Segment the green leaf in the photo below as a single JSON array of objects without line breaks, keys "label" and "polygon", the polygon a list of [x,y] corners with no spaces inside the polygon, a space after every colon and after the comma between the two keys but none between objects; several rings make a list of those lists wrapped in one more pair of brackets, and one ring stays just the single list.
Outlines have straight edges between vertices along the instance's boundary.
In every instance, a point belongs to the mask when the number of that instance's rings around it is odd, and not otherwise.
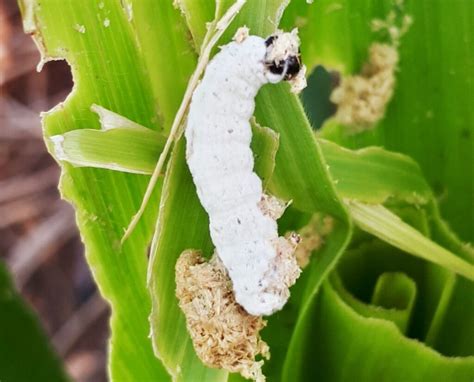
[{"label": "green leaf", "polygon": [[[384,368],[384,378],[388,380],[438,380],[431,376],[432,369],[439,369],[440,380],[469,380],[468,376],[473,373],[474,357],[458,358],[448,358],[439,354],[422,344],[437,323],[437,318],[442,316],[446,290],[441,280],[451,278],[452,274],[443,269],[407,254],[379,240],[369,238],[361,244],[352,244],[352,248],[347,252],[338,266],[337,273],[332,275],[329,287],[334,301],[327,304],[332,304],[339,300],[338,305],[345,306],[335,317],[327,314],[323,303],[319,301],[314,312],[318,328],[313,334],[325,339],[326,345],[317,343],[309,374],[323,372],[322,376],[323,380],[343,380],[345,375],[352,374],[363,380],[379,380],[380,367]],[[387,286],[392,297],[388,301],[386,297],[375,299],[380,279],[395,273],[401,274],[416,284],[416,300],[410,312],[410,321],[404,337],[394,329],[401,312],[397,309],[387,309],[394,297],[403,306],[410,300],[404,291],[398,288],[395,282]],[[341,331],[351,330],[351,334],[344,342],[345,346],[327,345],[331,334],[337,338]],[[329,370],[324,364],[333,365],[339,361],[338,370]],[[390,354],[392,350],[392,361],[385,360]],[[442,354],[459,356],[463,353],[451,354],[444,352]],[[336,321],[342,326],[338,329],[334,326]],[[324,323],[318,318],[323,316]],[[423,365],[419,370],[418,365]]]},{"label": "green leaf", "polygon": [[[276,131],[280,137],[280,145],[275,160],[275,172],[269,184],[269,190],[278,196],[293,200],[295,205],[309,212],[319,209],[326,211],[339,220],[335,234],[331,237],[314,270],[308,278],[306,298],[291,342],[287,363],[298,369],[304,366],[297,361],[300,344],[305,338],[307,306],[314,297],[319,286],[341,253],[348,240],[350,229],[347,213],[336,195],[318,146],[316,142],[298,99],[290,94],[286,85],[268,87],[262,90],[257,98],[256,118],[259,123]],[[163,290],[174,291],[174,277],[162,278],[165,273],[170,273],[179,254],[198,239],[188,225],[182,235],[172,231],[182,228],[186,221],[193,221],[193,227],[207,227],[207,217],[198,222],[193,218],[201,208],[195,195],[191,198],[188,190],[195,190],[189,175],[184,181],[176,175],[174,180],[171,175],[167,181],[167,188],[177,190],[176,184],[180,184],[180,196],[172,196],[170,191],[163,194],[160,216],[166,216],[167,225],[159,224],[153,254],[153,260],[150,264],[150,277],[152,294],[161,293],[154,304],[154,316],[152,322],[155,329],[153,338],[158,349],[163,349],[170,344],[170,339],[159,339],[167,318],[175,316],[165,313],[177,308],[177,302],[174,296],[165,296]],[[277,18],[286,2],[281,1],[267,1],[263,7],[258,1],[248,1],[245,6],[224,35],[223,40],[228,41],[238,27],[244,24],[255,34],[267,35],[275,28],[271,21]],[[166,362],[175,372],[180,368],[185,376],[194,366],[195,362],[185,363],[191,356],[191,350],[182,336],[183,328],[178,328],[183,324],[173,326],[176,344],[175,352],[169,352],[170,359]],[[173,167],[171,174],[181,174],[186,170]],[[173,162],[174,166],[185,166],[184,157],[179,161]],[[181,219],[173,224],[173,230],[169,226],[170,219]],[[202,243],[203,237],[200,231],[201,249],[206,249]],[[165,211],[171,211],[178,216],[174,217]],[[173,247],[167,247],[169,242],[173,242]],[[282,365],[274,365],[278,370]],[[290,176],[294,181],[288,183]],[[167,266],[164,268],[165,257]],[[174,159],[179,154],[173,154]],[[290,340],[291,334],[286,339]]]},{"label": "green leaf", "polygon": [[[391,153],[379,148],[369,148],[353,152],[328,141],[321,140],[323,151],[340,195],[366,202],[383,202],[392,197],[416,204],[428,202],[431,193],[416,164],[408,158],[400,154]],[[95,135],[104,133],[93,130],[85,130],[66,133],[60,140],[65,142],[58,151],[65,151],[66,147],[73,146],[67,161],[74,163],[89,163],[96,166],[141,173],[151,173],[153,166],[153,162],[163,145],[163,139],[160,135],[135,124],[131,129],[122,126],[128,122],[120,120],[117,126],[108,126],[109,135],[111,129],[122,134],[115,139],[111,136],[96,146],[103,149],[87,152]],[[358,203],[350,203],[352,215],[362,228],[389,242],[406,250],[408,245],[412,244],[408,252],[445,266],[447,268],[471,278],[468,264],[463,264],[442,248],[432,243],[408,225],[404,225],[404,234],[400,233],[401,221],[396,216],[379,206],[364,206]],[[279,137],[271,130],[254,124],[252,147],[256,157],[255,170],[266,183],[272,174]],[[135,148],[129,153],[122,149],[118,151],[122,157],[117,159],[125,164],[114,167],[110,165],[109,147],[122,147],[126,141]],[[80,154],[80,159],[73,157],[75,145],[86,148]],[[424,255],[426,245],[438,250],[427,252],[431,255]],[[408,233],[418,238],[414,241],[406,241]],[[390,228],[386,225],[391,221]]]},{"label": "green leaf", "polygon": [[156,229],[157,233],[156,238],[152,245],[148,279],[148,283],[153,302],[152,314],[150,318],[152,339],[157,353],[172,376],[177,380],[187,381],[193,379],[207,381],[225,381],[227,376],[226,371],[207,369],[195,354],[191,340],[186,329],[184,316],[179,307],[175,293],[175,263],[180,254],[187,249],[198,249],[207,255],[211,254],[212,248],[208,228],[208,216],[201,206],[190,174],[185,161],[185,141],[182,137],[175,147],[167,169],[162,193],[159,218]]},{"label": "green leaf", "polygon": [[[168,130],[196,61],[196,54],[207,30],[203,22],[211,20],[215,9],[211,2],[183,0],[176,2],[180,10],[172,8],[171,2],[131,1],[65,2],[60,9],[47,2],[22,0],[25,29],[35,34],[41,48],[50,56],[67,58],[73,69],[75,88],[64,104],[43,116],[48,148],[61,160],[104,169],[74,168],[63,162],[62,193],[74,203],[89,262],[101,291],[113,308],[109,369],[113,380],[170,380],[169,376],[151,348],[177,380],[227,380],[226,371],[205,368],[196,356],[175,297],[174,264],[183,249],[194,248],[211,253],[207,216],[201,207],[185,162],[183,137],[175,145],[163,183],[159,181],[150,206],[131,238],[120,247],[123,229],[139,205],[144,189],[144,177],[105,170],[116,169],[149,174],[163,146],[163,135],[144,128]],[[266,87],[258,94],[252,147],[256,156],[255,167],[271,193],[294,202],[290,213],[307,217],[319,212],[335,218],[334,229],[292,290],[292,297],[283,311],[271,317],[264,334],[274,354],[265,371],[271,380],[293,381],[316,376],[325,380],[343,380],[349,375],[380,379],[380,366],[389,362],[394,354],[402,354],[400,363],[389,363],[386,375],[411,378],[417,370],[409,363],[428,365],[419,375],[429,378],[435,376],[463,378],[469,375],[472,359],[450,360],[402,336],[399,330],[427,342],[447,355],[472,355],[472,344],[468,338],[473,329],[461,317],[474,317],[463,302],[469,297],[474,285],[442,268],[408,256],[380,276],[374,292],[365,305],[354,301],[335,284],[336,273],[321,292],[321,288],[349,243],[353,229],[341,196],[369,203],[397,202],[394,210],[409,222],[405,223],[383,207],[349,204],[359,226],[410,253],[435,261],[471,278],[471,259],[439,217],[436,205],[417,165],[407,157],[374,148],[353,152],[324,141],[317,142],[297,97],[289,93],[287,84]],[[310,66],[326,60],[348,74],[360,68],[372,38],[369,32],[371,17],[384,17],[391,4],[368,0],[357,7],[346,1],[319,0],[313,7],[293,0],[285,23],[310,21],[302,31],[304,60]],[[253,34],[267,35],[273,32],[288,1],[282,0],[249,0],[219,42],[225,45],[240,25],[247,24]],[[426,102],[406,95],[412,104],[402,103],[397,115],[389,107],[390,127],[406,132],[409,126],[419,126],[411,121],[411,105]],[[353,147],[371,142],[397,148],[401,147],[378,138],[395,135],[393,131],[346,138],[336,129],[331,137]],[[102,131],[90,107],[95,103],[118,114],[112,129],[104,131],[107,122],[102,119]],[[149,264],[148,284],[152,300],[146,289],[146,250],[156,218],[160,198],[160,212]],[[345,267],[350,277],[340,269],[342,283],[366,284],[357,266]],[[421,143],[410,144],[401,151],[413,153],[419,160],[422,155]],[[233,1],[218,0],[215,14],[221,15]],[[386,262],[391,256],[384,254],[363,265],[368,267]],[[372,344],[375,350],[366,367],[360,368]],[[400,208],[400,200],[424,209]],[[372,241],[362,249],[367,253],[378,248]],[[427,95],[411,85],[403,85],[419,96]],[[352,245],[368,239],[359,231]],[[151,309],[152,340],[148,339],[149,330],[148,315]],[[354,341],[341,350],[340,344],[350,340],[355,327]],[[185,19],[195,43],[188,41]],[[414,263],[418,274],[408,273]],[[433,161],[425,159],[422,171]],[[385,245],[383,251],[400,251]],[[452,328],[462,328],[462,333],[454,334]],[[341,260],[350,259],[350,250]],[[443,109],[438,96],[436,105]]]},{"label": "green leaf", "polygon": [[222,15],[223,13],[219,15],[215,15],[216,11],[216,5],[214,1],[198,0],[200,1],[192,0],[178,0],[174,2],[180,9],[185,19],[191,33],[193,41],[195,45],[195,50],[198,51],[204,40],[205,35],[207,31],[207,24]]},{"label": "green leaf", "polygon": [[341,297],[359,314],[364,317],[380,319],[393,322],[402,333],[406,333],[413,311],[417,293],[417,289],[415,281],[403,273],[397,272],[387,272],[383,273],[378,277],[372,293],[370,304],[359,300],[346,290],[337,272],[331,275],[331,282],[337,289]]},{"label": "green leaf", "polygon": [[368,203],[384,203],[391,198],[413,204],[425,204],[432,198],[432,193],[421,172],[418,165],[410,158],[404,155],[385,150],[379,147],[369,147],[355,151],[348,150],[332,142],[321,139],[319,141],[324,157],[328,164],[330,172],[340,196]]},{"label": "green leaf", "polygon": [[[346,149],[332,142],[320,139],[319,144],[338,193],[342,197],[369,203],[383,203],[392,199],[418,205],[427,203],[432,197],[431,191],[424,179],[417,164],[408,157],[398,153],[390,152],[378,147],[371,147],[354,151]],[[151,174],[164,144],[165,136],[134,123],[126,126],[130,121],[120,119],[102,130],[85,129],[73,131],[52,138],[51,150],[55,152],[56,157],[78,166],[87,166],[99,168],[106,168],[118,171],[145,174]],[[252,122],[252,150],[255,154],[255,172],[263,179],[265,184],[269,181],[275,167],[275,159],[279,144],[279,135],[272,130]]]},{"label": "green leaf", "polygon": [[[355,151],[348,150],[328,141],[320,140],[322,149],[337,187],[338,193],[342,196],[365,202],[384,202],[390,197],[418,204],[428,202],[431,193],[416,164],[407,157],[378,148],[371,148]],[[70,132],[61,137],[64,141],[60,149],[69,153],[68,161],[76,164],[87,163],[96,167],[103,167],[130,172],[148,173],[152,171],[155,160],[163,145],[163,137],[138,125],[132,129],[119,126],[105,132],[110,135],[101,141],[92,142],[95,136],[104,132],[93,130],[81,130]],[[380,205],[371,207],[352,203],[351,213],[361,227],[403,249],[407,249],[406,234],[410,233],[416,236],[418,242],[408,252],[416,254],[436,263],[442,262],[448,252],[426,239],[406,224],[404,228],[405,235],[399,233],[401,221],[394,215],[385,210],[383,214],[376,213],[375,209],[381,209]],[[273,172],[275,157],[278,146],[278,136],[269,129],[254,125],[252,147],[256,157],[255,170],[266,183]],[[461,271],[462,265],[453,255],[448,255],[459,266],[453,265],[447,259],[443,266],[465,275],[467,271]],[[420,242],[438,249],[426,257],[423,247],[419,247]],[[112,166],[111,154],[115,156],[122,165]],[[76,146],[83,147],[78,157],[74,156]],[[360,208],[370,215],[361,219]],[[387,224],[389,219],[393,223],[381,233],[383,226]],[[135,150],[128,151],[124,148],[130,144]],[[121,135],[111,136],[112,131]],[[114,147],[111,153],[109,147]],[[92,143],[94,150],[90,150]],[[114,148],[118,148],[117,154]]]},{"label": "green leaf", "polygon": [[[160,212],[151,249],[151,256],[149,267],[148,285],[153,301],[152,316],[151,314],[152,340],[156,352],[174,379],[181,380],[199,379],[209,381],[227,380],[227,371],[206,368],[196,356],[186,329],[184,317],[178,306],[174,292],[176,285],[174,275],[174,267],[177,259],[183,250],[191,248],[202,250],[204,254],[209,254],[211,243],[208,230],[208,218],[198,200],[193,182],[186,165],[185,158],[185,143],[182,136],[180,141],[175,145],[166,175],[160,206]],[[269,164],[262,167],[271,170],[273,166]],[[203,14],[207,14],[207,8],[203,7]],[[194,31],[192,35],[197,36],[200,31]],[[188,22],[192,18],[187,16]],[[198,8],[193,8],[196,13]]]},{"label": "green leaf", "polygon": [[0,264],[0,381],[29,381],[33,380],[57,382],[69,380],[62,368],[60,360],[53,351],[37,319],[23,301],[15,289],[5,266],[1,261]]},{"label": "green leaf", "polygon": [[[340,125],[328,120],[322,131],[322,136],[352,148],[378,145],[408,154],[418,161],[441,200],[443,210],[455,228],[465,239],[472,238],[472,205],[473,183],[466,181],[466,174],[472,172],[472,139],[472,110],[465,101],[466,95],[472,93],[472,68],[467,63],[472,52],[469,48],[472,25],[472,3],[464,0],[456,1],[456,7],[444,1],[406,1],[406,13],[413,15],[414,23],[409,32],[403,37],[399,51],[401,56],[394,97],[387,110],[385,119],[380,122],[374,131],[349,136]],[[370,1],[359,2],[322,0],[308,7],[292,1],[282,22],[288,29],[296,24],[301,26],[303,60],[310,68],[322,63],[328,70],[335,69],[345,74],[357,73],[367,58],[368,47],[372,42],[381,41],[380,36],[371,32],[369,22],[375,18],[384,18],[393,6],[392,1]],[[420,291],[409,331],[444,354],[454,356],[471,356],[474,348],[472,322],[474,314],[471,303],[474,284],[433,265],[415,266],[407,258],[392,267],[391,272],[403,271],[411,276],[416,268],[417,274],[415,280]],[[440,217],[435,203],[430,199],[426,212],[424,227],[417,228],[427,236],[431,233],[434,241],[471,263],[474,258],[452,233]],[[376,252],[372,258],[349,271],[354,285],[366,285],[364,270],[372,268],[376,257],[383,263],[390,261],[387,253],[375,248]],[[338,379],[318,371],[328,366],[322,362],[317,372],[323,380]],[[348,355],[342,352],[332,360],[346,362]],[[361,354],[365,354],[364,345],[353,345]],[[324,333],[331,333],[335,330],[329,325],[323,327]],[[393,370],[395,379],[401,379],[399,370]],[[353,372],[357,373],[361,366],[353,363]],[[357,171],[353,177],[365,176],[364,171]],[[413,359],[407,359],[407,365],[420,362]],[[472,368],[472,356],[465,361]],[[419,210],[420,222],[425,211]],[[373,330],[367,329],[365,335],[370,336]],[[386,173],[383,177],[391,177],[392,173]],[[373,244],[364,249],[370,251]],[[391,345],[387,339],[387,348]],[[385,364],[381,356],[380,363]],[[375,178],[371,181],[377,185]]]},{"label": "green leaf", "polygon": [[[367,235],[361,241],[351,243],[351,247],[344,256],[338,266],[337,273],[348,293],[341,295],[356,311],[357,305],[370,306],[365,315],[362,311],[358,312],[367,317],[372,317],[374,308],[376,312],[386,305],[384,301],[379,305],[373,306],[373,298],[377,283],[384,274],[402,273],[416,284],[416,301],[410,313],[410,321],[404,335],[423,341],[426,341],[427,334],[433,325],[433,321],[440,307],[440,302],[445,290],[444,286],[453,274],[440,267],[416,257],[410,256],[406,253],[377,239]],[[393,315],[389,314],[385,318],[395,322]],[[349,293],[353,298],[345,298]],[[352,301],[359,301],[354,305]]]},{"label": "green leaf", "polygon": [[[383,202],[391,197],[413,203],[428,203],[431,193],[421,174],[417,165],[407,157],[378,148],[369,148],[357,151],[348,150],[328,141],[322,140],[320,142],[338,191],[341,196],[372,203]],[[127,122],[120,120],[117,126],[109,126],[105,133],[117,132],[121,135],[106,137],[104,141],[91,142],[96,136],[105,132],[90,130],[81,130],[67,133],[63,136],[64,142],[60,150],[69,152],[68,161],[76,164],[89,163],[97,167],[106,167],[114,169],[109,156],[115,152],[110,153],[109,147],[118,148],[116,158],[124,164],[118,165],[115,169],[141,173],[150,173],[153,167],[154,161],[163,146],[163,137],[136,124],[128,128],[122,126]],[[268,180],[273,172],[276,151],[278,146],[278,136],[269,129],[254,125],[252,147],[256,155],[256,171],[262,179]],[[382,227],[385,222],[377,218],[374,207],[365,206],[366,212],[374,212],[370,218],[377,219],[371,224],[372,228],[367,228],[363,221],[358,220],[360,211],[354,209],[354,216],[361,226],[373,233]],[[384,238],[396,245],[406,244],[402,235],[396,235],[392,229],[385,230]],[[79,158],[74,157],[76,145],[84,148]],[[390,215],[396,226],[400,220],[393,215]],[[135,149],[129,152],[125,149],[126,143]],[[412,249],[407,252],[424,253],[419,249]],[[420,241],[429,242],[418,234]],[[90,150],[91,144],[95,145],[94,150]],[[380,237],[381,233],[377,231],[376,236]],[[405,228],[413,232],[407,225]],[[440,253],[439,260],[444,257]],[[354,207],[361,206],[354,203]],[[384,214],[386,220],[388,215]]]},{"label": "green leaf", "polygon": [[186,26],[181,17],[179,10],[174,7],[172,1],[136,0],[124,0],[123,5],[131,25],[136,44],[140,51],[140,57],[145,64],[147,79],[151,83],[154,99],[158,107],[158,114],[161,118],[161,124],[165,131],[169,130],[180,104],[190,76],[193,71],[197,61],[196,56],[190,43]]},{"label": "green leaf", "polygon": [[[380,311],[385,309],[388,301],[383,301],[378,305],[374,305],[374,296],[376,292],[378,280],[388,273],[401,272],[416,283],[417,294],[416,301],[413,307],[411,320],[406,336],[417,339],[431,345],[429,341],[430,335],[440,322],[445,322],[446,307],[450,302],[454,277],[452,273],[420,259],[408,256],[403,252],[378,240],[370,239],[350,249],[339,264],[336,275],[331,280],[332,286],[342,300],[357,314],[367,319],[367,323],[374,322],[373,318],[381,318]],[[405,361],[398,356],[397,361],[398,370],[387,370],[386,379],[397,379],[405,373],[416,373],[412,365],[425,364],[420,352],[415,358]],[[438,358],[442,358],[445,363],[445,372],[451,368],[453,372],[460,373],[463,367],[470,368],[472,374],[474,362],[474,357],[448,359],[417,343],[418,347],[427,349]],[[455,313],[461,313],[460,320],[452,335],[457,336],[460,330],[464,332],[464,345],[472,344],[467,323],[471,321],[466,314],[473,308],[464,303],[464,309]],[[381,331],[374,326],[364,334],[369,338],[371,344],[378,341],[377,337],[381,336],[387,341],[386,347],[398,346],[407,340],[400,336],[394,343]],[[350,346],[339,349],[339,356],[334,350],[331,357],[345,359],[354,351]],[[367,365],[367,372],[376,378],[377,365]],[[445,355],[459,356],[464,355],[461,351],[449,353],[436,346],[436,350],[441,351]],[[391,284],[391,293],[396,292],[396,284]],[[451,342],[455,347],[458,340],[453,337]],[[403,301],[403,293],[395,297]],[[455,303],[462,301],[455,298],[451,301]],[[419,370],[422,376],[427,370]],[[365,345],[358,344],[362,351]],[[393,321],[388,315],[385,319]],[[353,371],[358,372],[359,367]],[[454,378],[446,380],[458,380]]]},{"label": "green leaf", "polygon": [[[139,174],[152,174],[158,153],[162,151],[166,141],[166,137],[105,109],[100,108],[102,114],[101,123],[102,129],[81,129],[69,131],[64,134],[50,137],[48,144],[50,149],[58,160],[65,161],[77,167],[92,167]],[[100,107],[94,105],[96,109]]]},{"label": "green leaf", "polygon": [[467,301],[471,301],[474,294],[474,290],[473,283],[461,278],[456,278],[452,277],[446,285],[437,311],[432,324],[426,338],[426,343],[444,354],[455,357],[468,357],[472,360],[474,357],[472,356],[474,345],[474,329],[471,324],[474,316],[474,309],[473,304],[465,303]]},{"label": "green leaf", "polygon": [[254,170],[258,175],[261,180],[265,189],[273,174],[275,165],[275,159],[279,145],[279,135],[272,130],[268,128],[258,125],[255,121],[251,121],[252,131],[252,137],[251,148],[254,155]]},{"label": "green leaf", "polygon": [[312,343],[311,352],[302,352],[301,355],[306,366],[302,380],[343,381],[351,380],[364,381],[381,380],[428,381],[470,381],[474,376],[474,357],[462,359],[451,359],[444,357],[417,341],[400,336],[398,328],[391,321],[368,317],[358,314],[347,301],[342,298],[344,294],[339,287],[326,283],[319,296],[318,302],[314,305],[312,313],[313,319],[311,337],[317,339]]},{"label": "green leaf", "polygon": [[[275,31],[279,24],[284,11],[290,2],[289,0],[246,0],[245,5],[239,13],[232,24],[223,36],[222,41],[229,41],[234,35],[238,28],[245,25],[250,29],[250,34],[266,37]],[[235,0],[217,0],[216,14],[221,16],[225,11]],[[193,26],[189,25],[191,31]]]},{"label": "green leaf", "polygon": [[461,258],[453,254],[444,248],[431,241],[411,226],[405,223],[397,216],[381,205],[369,205],[353,201],[348,202],[348,207],[355,222],[360,228],[401,249],[407,252],[439,265],[468,279],[474,282],[474,266]]},{"label": "green leaf", "polygon": [[369,0],[355,3],[348,0],[322,0],[311,4],[303,4],[296,2],[292,2],[285,13],[282,24],[285,28],[291,28],[295,25],[299,27],[299,33],[302,40],[301,49],[303,61],[310,71],[318,65],[324,65],[327,69],[336,70],[344,74],[356,72],[362,65],[367,56],[367,48],[374,39],[371,30],[370,21],[375,18],[384,19],[394,3],[390,0],[379,1]]},{"label": "green leaf", "polygon": [[[441,0],[405,0],[404,14],[412,16],[413,24],[401,41],[399,49],[400,61],[397,73],[394,97],[388,106],[385,117],[373,131],[351,136],[343,133],[344,128],[339,126],[338,132],[322,130],[324,136],[348,147],[358,148],[370,145],[380,145],[388,149],[409,155],[419,164],[429,183],[440,198],[441,211],[462,239],[474,241],[474,228],[472,196],[474,192],[474,183],[468,179],[474,168],[473,146],[474,126],[474,114],[469,95],[474,93],[474,69],[471,64],[474,60],[474,51],[471,38],[474,33],[474,3],[469,0],[456,0],[452,2]],[[370,21],[376,18],[384,19],[395,3],[390,0],[368,0],[359,2],[348,0],[320,0],[309,6],[293,1],[282,23],[288,28],[299,22],[302,41],[303,60],[310,69],[320,65],[346,73],[357,73],[367,58],[369,45],[373,42],[383,41],[383,37],[371,31]]]},{"label": "green leaf", "polygon": [[[166,130],[180,101],[185,84],[196,59],[191,46],[187,45],[187,37],[179,11],[172,8],[171,2],[156,3],[133,2],[132,9],[116,1],[62,1],[60,8],[57,3],[25,0],[20,2],[26,31],[33,34],[45,57],[65,58],[71,66],[75,85],[72,93],[63,104],[43,116],[44,133],[48,137],[79,129],[91,129],[99,127],[97,116],[90,111],[91,104],[100,105],[137,123],[153,129],[159,128],[156,101]],[[109,371],[111,380],[168,380],[169,376],[153,352],[149,334],[148,316],[151,309],[151,301],[146,286],[147,249],[156,217],[160,188],[159,184],[149,210],[130,239],[121,247],[120,242],[123,231],[141,201],[146,179],[135,175],[88,168],[74,168],[64,163],[61,184],[62,195],[75,205],[78,223],[85,246],[87,259],[100,290],[112,307],[111,334],[109,349]],[[147,32],[147,27],[153,20],[153,28]]]},{"label": "green leaf", "polygon": [[380,306],[386,309],[392,310],[393,320],[403,333],[405,332],[409,323],[411,314],[416,298],[416,285],[414,281],[402,273],[384,273],[379,278],[375,287],[371,302],[371,305]]},{"label": "green leaf", "polygon": [[[451,274],[442,287],[442,295],[439,302],[438,308],[434,317],[429,331],[426,336],[426,343],[438,350],[444,354],[455,356],[472,356],[474,347],[474,327],[470,324],[474,319],[474,305],[469,303],[464,303],[471,301],[474,291],[474,283],[470,282],[463,278],[455,277]],[[430,207],[429,224],[433,239],[450,250],[460,255],[464,259],[472,264],[474,261],[474,248],[461,242],[441,218],[436,204],[431,202]]]},{"label": "green leaf", "polygon": [[[48,145],[56,158],[78,167],[84,167],[103,168],[127,173],[152,175],[157,160],[164,147],[166,139],[162,134],[144,127],[115,114],[109,111],[105,111],[108,115],[112,115],[115,119],[105,125],[102,120],[102,130],[90,129],[73,130],[62,134],[49,137]],[[266,185],[273,173],[275,162],[275,158],[279,143],[278,135],[272,130],[252,122],[252,140],[251,145],[255,158],[254,169]]]}]

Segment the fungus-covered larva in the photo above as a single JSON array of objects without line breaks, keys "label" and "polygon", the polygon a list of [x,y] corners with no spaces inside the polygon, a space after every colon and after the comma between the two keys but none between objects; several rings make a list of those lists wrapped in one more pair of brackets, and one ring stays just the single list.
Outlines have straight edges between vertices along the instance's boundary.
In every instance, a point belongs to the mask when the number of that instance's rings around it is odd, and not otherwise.
[{"label": "fungus-covered larva", "polygon": [[209,215],[211,237],[218,255],[229,273],[237,302],[253,315],[268,315],[282,308],[289,296],[289,288],[300,274],[294,257],[288,255],[288,242],[278,236],[276,221],[259,206],[263,197],[262,182],[253,171],[254,158],[250,148],[251,136],[250,119],[253,114],[255,105],[254,99],[263,84],[291,80],[298,88],[304,80],[304,70],[300,63],[299,42],[296,30],[290,33],[279,32],[266,39],[255,36],[248,36],[244,28],[237,33],[235,41],[223,47],[208,65],[201,82],[194,92],[191,102],[185,134],[187,142],[187,160],[201,203]]}]

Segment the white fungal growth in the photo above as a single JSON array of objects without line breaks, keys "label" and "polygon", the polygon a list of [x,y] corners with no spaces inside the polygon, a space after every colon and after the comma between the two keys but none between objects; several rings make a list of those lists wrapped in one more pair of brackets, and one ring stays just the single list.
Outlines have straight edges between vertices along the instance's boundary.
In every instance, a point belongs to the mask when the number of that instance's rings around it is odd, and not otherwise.
[{"label": "white fungal growth", "polygon": [[[218,255],[226,268],[230,277],[237,302],[251,315],[269,315],[283,307],[289,296],[289,287],[294,283],[300,272],[295,259],[290,252],[295,248],[298,238],[294,237],[288,239],[278,237],[276,220],[261,207],[263,195],[262,182],[253,170],[254,160],[250,147],[251,131],[249,120],[253,114],[255,105],[254,97],[265,83],[276,83],[285,79],[293,80],[300,75],[299,44],[297,32],[287,33],[279,32],[266,40],[256,36],[249,36],[224,46],[209,64],[201,82],[193,94],[185,134],[187,141],[187,161],[197,189],[198,196],[210,219],[210,233]],[[238,36],[247,34],[243,30]]]}]

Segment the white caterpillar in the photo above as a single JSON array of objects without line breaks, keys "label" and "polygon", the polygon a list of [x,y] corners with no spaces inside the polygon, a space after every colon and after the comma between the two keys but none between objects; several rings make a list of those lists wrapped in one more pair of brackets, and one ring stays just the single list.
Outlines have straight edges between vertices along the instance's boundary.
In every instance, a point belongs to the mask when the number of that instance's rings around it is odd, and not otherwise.
[{"label": "white caterpillar", "polygon": [[296,30],[290,33],[277,33],[266,40],[256,36],[248,36],[248,30],[241,28],[232,42],[222,48],[209,64],[201,82],[193,93],[185,134],[187,142],[187,160],[201,203],[209,215],[211,238],[232,282],[236,300],[249,313],[255,315],[268,315],[282,308],[289,296],[288,287],[294,283],[300,272],[293,256],[288,255],[294,248],[294,238],[288,240],[278,237],[276,221],[260,206],[264,198],[261,181],[253,171],[254,159],[250,148],[251,132],[249,120],[253,114],[255,105],[254,98],[264,84],[290,80],[299,88],[304,77],[304,67],[300,66],[299,43]]}]

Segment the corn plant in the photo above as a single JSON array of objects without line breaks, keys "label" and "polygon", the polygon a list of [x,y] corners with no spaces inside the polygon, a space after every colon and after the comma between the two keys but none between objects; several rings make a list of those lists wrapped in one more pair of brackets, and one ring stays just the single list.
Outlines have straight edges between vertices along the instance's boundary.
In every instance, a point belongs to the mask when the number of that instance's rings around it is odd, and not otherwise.
[{"label": "corn plant", "polygon": [[[214,37],[219,45],[227,44],[240,26],[248,26],[251,34],[266,37],[277,29],[300,29],[302,60],[310,73],[320,65],[339,79],[331,96],[338,110],[316,131],[308,119],[321,104],[321,69],[311,76],[301,101],[285,84],[266,86],[257,94],[252,144],[256,171],[270,193],[292,203],[278,223],[280,232],[299,231],[305,244],[305,229],[316,220],[313,237],[320,241],[308,250],[305,266],[284,309],[269,317],[261,335],[272,355],[262,369],[269,381],[471,381],[474,377],[474,254],[467,242],[473,239],[473,141],[474,115],[469,101],[474,89],[473,62],[474,5],[468,0],[373,1],[317,0],[312,5],[300,0],[197,1],[193,0],[54,1],[20,0],[25,31],[33,36],[41,51],[43,64],[55,59],[66,59],[71,67],[75,86],[65,101],[43,115],[45,143],[62,168],[61,194],[74,205],[89,264],[99,288],[112,309],[108,367],[110,378],[117,381],[235,381],[242,377],[223,368],[210,367],[198,357],[176,296],[175,264],[183,250],[198,249],[208,258],[213,253],[208,216],[202,207],[186,163],[183,118],[174,123],[176,114],[185,111],[184,95],[197,65],[205,69],[206,46],[212,57],[219,50],[207,44]],[[149,180],[164,149],[170,149],[143,214],[126,240],[122,240],[131,220],[140,207]],[[242,7],[224,28],[218,21],[235,5]],[[353,98],[370,106],[370,113],[362,113]],[[388,59],[390,65],[375,64],[380,57]],[[357,93],[362,85],[365,96]]]},{"label": "corn plant", "polygon": [[67,379],[59,358],[55,355],[33,313],[28,308],[14,288],[13,283],[4,265],[0,263],[0,323],[2,328],[0,332],[0,375],[2,379],[7,381],[46,380],[63,381]]}]

